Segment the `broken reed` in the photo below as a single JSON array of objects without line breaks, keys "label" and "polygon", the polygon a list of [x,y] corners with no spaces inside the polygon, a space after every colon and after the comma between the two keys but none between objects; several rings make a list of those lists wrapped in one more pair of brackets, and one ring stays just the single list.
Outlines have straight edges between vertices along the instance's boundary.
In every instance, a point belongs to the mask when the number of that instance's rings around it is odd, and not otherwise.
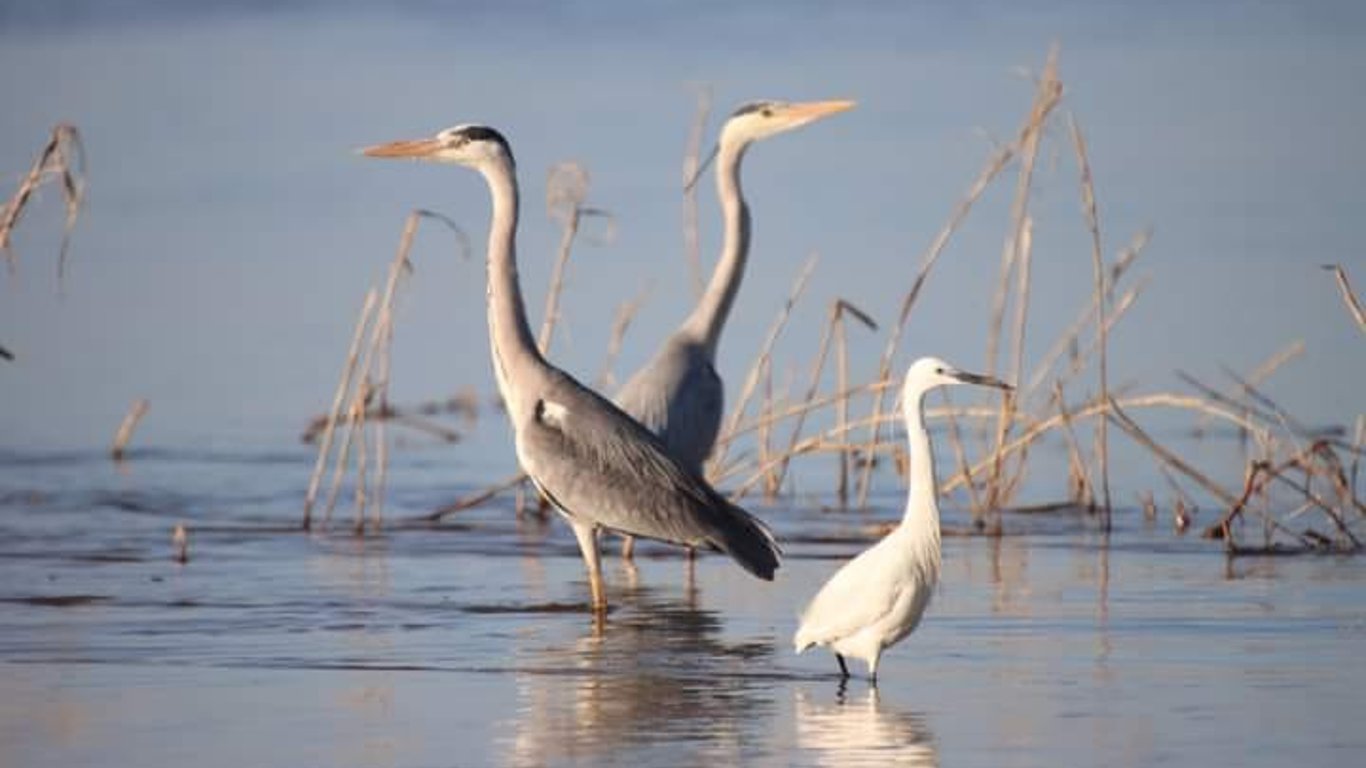
[{"label": "broken reed", "polygon": [[[312,527],[314,507],[318,500],[322,478],[330,461],[333,472],[323,511],[324,524],[329,522],[342,490],[343,481],[351,465],[352,450],[355,446],[354,484],[355,505],[353,529],[358,535],[365,532],[367,507],[371,513],[371,526],[377,529],[382,519],[383,501],[388,462],[387,418],[378,418],[372,428],[367,429],[367,416],[373,413],[388,414],[393,412],[388,400],[391,349],[393,337],[393,311],[400,279],[414,270],[409,255],[418,226],[423,219],[441,222],[457,234],[462,255],[468,252],[463,233],[455,223],[443,215],[424,210],[415,210],[407,216],[394,260],[390,264],[382,291],[371,288],[366,294],[330,410],[322,428],[317,459],[306,494],[302,516],[302,526],[306,531]],[[332,449],[338,425],[345,429],[335,456]],[[367,439],[373,440],[374,467],[369,466],[371,451],[367,446]]]}]

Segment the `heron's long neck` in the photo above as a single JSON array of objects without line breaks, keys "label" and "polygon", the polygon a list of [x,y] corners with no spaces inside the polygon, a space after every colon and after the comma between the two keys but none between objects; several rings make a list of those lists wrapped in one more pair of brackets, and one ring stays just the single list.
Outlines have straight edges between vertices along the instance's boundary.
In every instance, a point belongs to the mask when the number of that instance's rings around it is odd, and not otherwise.
[{"label": "heron's long neck", "polygon": [[745,147],[740,144],[723,144],[718,154],[716,172],[718,196],[722,210],[725,230],[723,250],[707,288],[695,309],[685,322],[681,330],[701,343],[709,356],[714,359],[722,330],[733,304],[741,283],[749,249],[750,231],[750,214],[741,192],[740,169]]},{"label": "heron's long neck", "polygon": [[914,392],[904,401],[905,423],[909,446],[909,466],[910,487],[907,507],[901,524],[904,529],[925,535],[937,543],[940,537],[936,479],[933,454],[928,432],[924,423],[924,392]]},{"label": "heron's long neck", "polygon": [[535,405],[523,387],[515,387],[512,382],[517,379],[526,380],[526,374],[545,364],[537,351],[529,327],[520,287],[515,250],[515,239],[519,210],[519,196],[514,168],[507,162],[485,168],[484,173],[492,198],[492,219],[490,227],[487,257],[487,289],[488,321],[493,362],[499,391],[511,415],[517,421]]}]

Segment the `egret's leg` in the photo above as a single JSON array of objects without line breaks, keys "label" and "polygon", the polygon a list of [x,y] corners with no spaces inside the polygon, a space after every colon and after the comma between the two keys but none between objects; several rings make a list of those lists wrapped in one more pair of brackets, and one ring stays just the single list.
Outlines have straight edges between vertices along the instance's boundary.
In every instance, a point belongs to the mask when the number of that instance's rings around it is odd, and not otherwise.
[{"label": "egret's leg", "polygon": [[850,676],[844,657],[838,653],[834,653],[835,657],[839,665],[841,673],[841,680],[847,680]]},{"label": "egret's leg", "polygon": [[623,536],[620,555],[623,560],[630,561],[633,559],[635,538],[629,535]]},{"label": "egret's leg", "polygon": [[880,652],[872,658],[869,663],[869,681],[872,686],[876,687],[877,683],[877,668],[880,658]]},{"label": "egret's leg", "polygon": [[571,524],[579,544],[588,573],[593,611],[598,612],[605,612],[607,605],[601,572],[597,543],[594,526],[575,522]]}]

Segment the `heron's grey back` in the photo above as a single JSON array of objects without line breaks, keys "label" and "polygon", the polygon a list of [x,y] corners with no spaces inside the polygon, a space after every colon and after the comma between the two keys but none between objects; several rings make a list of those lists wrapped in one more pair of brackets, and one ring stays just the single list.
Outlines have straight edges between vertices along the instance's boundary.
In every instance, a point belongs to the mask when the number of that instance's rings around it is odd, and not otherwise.
[{"label": "heron's grey back", "polygon": [[686,469],[698,475],[702,474],[704,464],[712,450],[719,431],[724,409],[724,390],[721,378],[699,344],[675,336],[669,338],[656,356],[628,380],[613,399],[628,414],[661,439],[667,450]]},{"label": "heron's grey back", "polygon": [[770,580],[779,563],[779,550],[771,533],[761,522],[720,495],[699,476],[670,456],[662,441],[620,409],[562,372],[555,371],[544,390],[532,419],[518,428],[518,451],[524,467],[538,486],[566,515],[615,531],[687,546],[711,546],[726,552],[755,575]]}]

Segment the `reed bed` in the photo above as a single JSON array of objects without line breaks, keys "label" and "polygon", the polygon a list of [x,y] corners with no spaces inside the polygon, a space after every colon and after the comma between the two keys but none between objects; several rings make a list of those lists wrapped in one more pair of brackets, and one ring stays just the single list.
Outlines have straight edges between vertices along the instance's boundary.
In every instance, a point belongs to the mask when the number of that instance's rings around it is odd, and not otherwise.
[{"label": "reed bed", "polygon": [[[707,469],[709,479],[737,499],[760,492],[768,502],[795,497],[796,477],[817,462],[825,466],[829,486],[802,481],[802,498],[835,510],[867,508],[876,484],[905,482],[905,443],[895,430],[901,418],[887,400],[900,384],[901,340],[935,267],[987,191],[1015,172],[986,335],[987,371],[1016,383],[1017,390],[983,404],[930,407],[926,418],[947,428],[952,462],[940,471],[943,494],[962,494],[971,509],[972,532],[1001,535],[1003,511],[1080,512],[1103,534],[1114,524],[1110,460],[1113,442],[1124,440],[1150,456],[1167,488],[1140,490],[1136,509],[1155,521],[1166,497],[1174,529],[1183,533],[1197,516],[1197,495],[1222,510],[1218,520],[1203,529],[1232,555],[1359,552],[1366,511],[1356,482],[1366,434],[1366,418],[1357,417],[1353,434],[1310,429],[1261,390],[1266,381],[1305,352],[1301,341],[1287,343],[1245,375],[1224,367],[1222,387],[1176,372],[1189,391],[1145,391],[1135,384],[1112,382],[1110,338],[1151,284],[1134,270],[1152,236],[1148,229],[1135,233],[1109,256],[1098,197],[1102,184],[1093,171],[1081,118],[1063,109],[1065,90],[1055,45],[1034,80],[1034,96],[1011,141],[995,147],[922,253],[890,324],[873,320],[882,312],[807,290],[816,262],[814,255],[802,266],[742,380]],[[1051,149],[1074,166],[1085,253],[1068,254],[1050,246],[1052,258],[1072,260],[1089,283],[1074,319],[1044,346],[1031,322],[1037,224],[1034,198],[1039,158]],[[319,468],[337,426],[347,426],[339,467],[355,427],[367,419],[405,422],[415,409],[393,409],[384,399],[387,374],[348,389],[363,328],[373,322],[371,349],[392,331],[386,321],[367,321],[363,311],[331,414],[310,424],[309,438],[321,435]],[[1174,411],[1190,419],[1190,434],[1201,437],[1216,423],[1237,430],[1245,469],[1240,489],[1159,440],[1139,419],[1152,410]],[[567,164],[552,170],[548,208],[563,228],[539,339],[543,350],[552,340],[568,257],[582,217],[611,215],[585,205],[588,173]],[[697,112],[685,151],[684,252],[692,266],[697,255],[695,177],[711,94],[699,89]],[[616,385],[612,369],[633,317],[647,298],[647,290],[621,304],[596,383],[606,393]],[[780,360],[779,344],[792,318],[815,302],[825,314],[815,339],[787,339],[784,345],[812,351],[808,359]],[[423,516],[431,523],[509,492],[525,493],[525,478],[518,473]],[[849,355],[849,320],[881,338],[881,352],[862,377]],[[1037,456],[1046,440],[1061,446],[1065,456],[1065,476],[1035,478]],[[1366,317],[1342,267],[1330,265],[1349,315],[1366,331]],[[1057,498],[1021,503],[1023,487],[1053,489]],[[306,504],[305,525],[319,484],[316,472]],[[700,268],[691,267],[694,287],[702,283]],[[1036,345],[1047,350],[1031,359],[1028,351]]]}]

